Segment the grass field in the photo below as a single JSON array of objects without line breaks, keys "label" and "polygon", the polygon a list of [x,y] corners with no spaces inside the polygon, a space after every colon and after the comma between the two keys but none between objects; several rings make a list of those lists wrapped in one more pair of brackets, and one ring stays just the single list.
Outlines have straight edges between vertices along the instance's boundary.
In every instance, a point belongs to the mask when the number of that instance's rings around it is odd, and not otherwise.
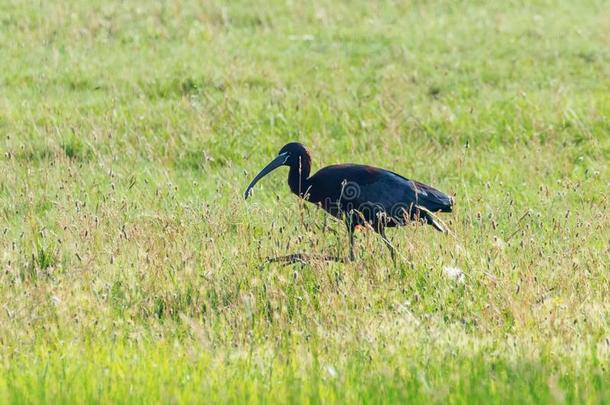
[{"label": "grass field", "polygon": [[[277,1],[270,3],[94,1],[45,2],[2,0],[0,6],[0,403],[172,403],[213,402],[286,403],[610,403],[610,3],[606,1],[419,1],[393,2]],[[395,267],[383,243],[371,231],[357,234],[357,261],[349,264],[316,262],[290,266],[265,264],[265,257],[304,251],[320,254],[347,254],[345,227],[289,193],[284,169],[263,180],[247,203],[241,195],[249,181],[287,141],[299,140],[311,149],[315,169],[337,162],[367,162],[431,184],[457,197],[455,213],[443,216],[455,236],[415,225],[387,232],[401,254]],[[456,281],[443,271],[448,266],[461,268],[465,278]]]}]

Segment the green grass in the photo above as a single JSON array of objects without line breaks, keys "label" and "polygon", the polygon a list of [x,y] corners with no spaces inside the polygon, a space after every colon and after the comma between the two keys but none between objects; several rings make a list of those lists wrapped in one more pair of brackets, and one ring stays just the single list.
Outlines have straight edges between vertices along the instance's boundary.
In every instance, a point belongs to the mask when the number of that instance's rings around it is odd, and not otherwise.
[{"label": "green grass", "polygon": [[[8,0],[0,2],[0,365],[0,403],[303,402],[322,403],[610,403],[610,6],[607,1],[387,2],[285,1],[263,6],[255,3],[98,1],[41,2]],[[436,186],[456,196],[456,212],[443,217],[456,237],[413,225],[387,233],[401,253],[395,268],[383,244],[371,232],[357,234],[357,262],[348,264],[316,262],[286,267],[264,263],[266,257],[302,251],[345,255],[347,238],[343,226],[289,194],[284,169],[263,180],[246,203],[241,195],[251,178],[287,141],[298,140],[310,147],[316,169],[327,164],[352,161],[377,165]],[[463,284],[444,276],[444,266],[457,266],[466,273]]]}]

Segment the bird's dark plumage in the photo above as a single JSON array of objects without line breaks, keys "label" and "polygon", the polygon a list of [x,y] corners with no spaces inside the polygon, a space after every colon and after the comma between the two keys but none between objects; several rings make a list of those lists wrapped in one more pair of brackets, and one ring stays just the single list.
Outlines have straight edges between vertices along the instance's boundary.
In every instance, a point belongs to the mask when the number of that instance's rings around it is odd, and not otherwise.
[{"label": "bird's dark plumage", "polygon": [[255,177],[245,193],[246,199],[257,181],[265,175],[279,166],[286,165],[290,167],[288,181],[291,191],[302,198],[319,206],[335,217],[345,219],[351,232],[356,225],[369,225],[383,236],[385,241],[385,228],[403,225],[409,221],[419,219],[431,225],[439,231],[445,231],[444,227],[434,219],[433,212],[452,212],[453,198],[432,187],[387,170],[361,164],[343,164],[327,166],[310,176],[311,164],[310,154],[304,146],[298,143],[289,143],[282,148],[276,158]]},{"label": "bird's dark plumage", "polygon": [[[344,164],[325,167],[310,177],[306,183],[308,187],[306,198],[313,203],[319,203],[326,210],[336,216],[352,210],[358,211],[364,215],[364,219],[376,229],[379,225],[379,221],[386,221],[385,226],[391,227],[405,224],[406,220],[415,219],[418,215],[425,219],[428,215],[422,215],[422,207],[431,212],[443,211],[450,212],[453,204],[451,198],[443,193],[431,187],[415,181],[407,179],[393,172],[365,165],[351,164]],[[338,208],[340,212],[334,212]]]}]

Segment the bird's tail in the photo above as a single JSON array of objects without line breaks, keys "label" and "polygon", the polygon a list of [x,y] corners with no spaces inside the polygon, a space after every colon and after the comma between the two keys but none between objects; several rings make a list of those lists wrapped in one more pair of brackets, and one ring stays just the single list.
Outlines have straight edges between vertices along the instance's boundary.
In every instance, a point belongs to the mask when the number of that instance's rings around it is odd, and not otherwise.
[{"label": "bird's tail", "polygon": [[430,186],[413,180],[412,182],[417,194],[417,205],[425,207],[428,210],[432,212],[452,212],[454,203],[454,199],[450,196]]},{"label": "bird's tail", "polygon": [[419,211],[419,216],[423,219],[429,224],[437,230],[444,233],[450,233],[449,229],[436,215],[426,208],[422,206],[418,205],[414,207]]}]

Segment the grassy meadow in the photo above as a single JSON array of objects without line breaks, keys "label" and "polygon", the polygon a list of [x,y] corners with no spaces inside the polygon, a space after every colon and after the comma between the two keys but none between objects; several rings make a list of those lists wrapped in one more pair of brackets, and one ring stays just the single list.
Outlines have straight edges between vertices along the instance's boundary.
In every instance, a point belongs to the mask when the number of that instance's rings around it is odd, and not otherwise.
[{"label": "grassy meadow", "polygon": [[[306,2],[84,1],[0,0],[0,403],[488,403],[610,403],[610,4],[607,0]],[[247,202],[242,194],[249,181],[289,140],[304,142],[312,153],[314,170],[336,162],[370,163],[435,186],[457,198],[455,212],[442,216],[454,235],[415,225],[387,232],[400,254],[395,267],[380,238],[371,232],[358,232],[355,263],[311,262],[289,266],[266,263],[266,258],[290,253],[347,254],[346,227],[290,194],[283,168],[264,179]],[[461,268],[464,277],[448,277],[445,267]]]}]

